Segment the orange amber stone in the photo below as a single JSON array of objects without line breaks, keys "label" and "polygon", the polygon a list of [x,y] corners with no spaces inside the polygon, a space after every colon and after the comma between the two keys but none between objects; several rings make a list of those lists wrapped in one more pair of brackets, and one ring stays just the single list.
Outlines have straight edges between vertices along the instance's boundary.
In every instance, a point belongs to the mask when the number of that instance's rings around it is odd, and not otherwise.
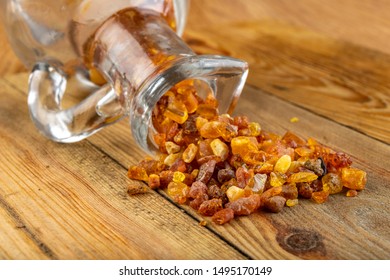
[{"label": "orange amber stone", "polygon": [[159,175],[155,174],[150,174],[148,180],[148,184],[151,189],[155,189],[160,187],[160,179]]},{"label": "orange amber stone", "polygon": [[318,177],[317,175],[311,172],[297,172],[299,173],[295,173],[291,174],[289,178],[288,177],[288,181],[294,183],[307,182],[311,182],[317,179]]},{"label": "orange amber stone", "polygon": [[347,167],[348,168],[342,168],[341,171],[341,179],[344,186],[350,189],[360,190],[364,190],[367,181],[366,172],[365,172],[361,170],[360,169]]},{"label": "orange amber stone", "polygon": [[190,188],[185,184],[181,182],[175,182],[173,181],[168,184],[167,191],[168,195],[176,202],[180,204],[184,204],[186,202],[188,193],[189,193]]},{"label": "orange amber stone", "polygon": [[232,139],[231,142],[232,153],[235,154],[239,155],[243,157],[250,151],[258,151],[258,143],[256,137],[239,136]]},{"label": "orange amber stone", "polygon": [[347,191],[346,194],[347,197],[354,197],[358,195],[358,194],[357,190],[351,189]]},{"label": "orange amber stone", "polygon": [[148,176],[146,171],[144,168],[137,166],[131,166],[128,170],[128,174],[127,174],[130,179],[139,180],[141,180],[147,182],[148,180]]},{"label": "orange amber stone", "polygon": [[312,195],[311,199],[315,202],[319,204],[321,204],[323,203],[328,199],[329,193],[325,191],[319,191],[317,192],[313,192]]},{"label": "orange amber stone", "polygon": [[324,175],[321,180],[322,180],[323,189],[331,194],[333,194],[341,192],[343,188],[343,184],[339,175],[334,173],[328,173]]},{"label": "orange amber stone", "polygon": [[164,116],[180,124],[183,124],[188,118],[188,112],[186,106],[181,102],[175,99],[173,99],[168,105],[164,113]]},{"label": "orange amber stone", "polygon": [[201,136],[205,138],[214,139],[220,137],[222,137],[225,141],[229,141],[235,136],[235,132],[234,131],[229,124],[223,122],[215,121],[211,121],[204,124],[199,131]]},{"label": "orange amber stone", "polygon": [[225,161],[227,158],[229,154],[229,149],[227,145],[224,142],[217,138],[218,139],[214,139],[210,144],[210,146],[214,154],[215,155],[220,157],[222,161]]},{"label": "orange amber stone", "polygon": [[195,144],[191,143],[184,151],[182,155],[183,162],[190,163],[194,160],[196,155],[198,151],[198,147]]}]

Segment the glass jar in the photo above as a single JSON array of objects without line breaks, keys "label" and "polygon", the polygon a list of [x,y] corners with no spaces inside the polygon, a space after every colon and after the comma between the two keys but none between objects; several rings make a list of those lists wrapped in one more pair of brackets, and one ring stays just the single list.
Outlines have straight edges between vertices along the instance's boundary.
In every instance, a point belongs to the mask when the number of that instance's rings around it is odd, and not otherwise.
[{"label": "glass jar", "polygon": [[[0,0],[2,17],[12,48],[25,65],[32,69],[29,81],[28,102],[31,117],[37,127],[46,137],[59,142],[73,142],[81,140],[96,132],[102,128],[128,116],[133,137],[145,151],[154,152],[156,147],[151,136],[153,129],[151,118],[153,108],[163,94],[176,84],[186,79],[194,79],[200,93],[211,90],[218,100],[220,113],[231,113],[239,97],[247,75],[248,67],[246,62],[225,56],[209,55],[197,55],[179,38],[183,31],[188,9],[188,1],[178,0],[118,0],[114,1],[94,0]],[[69,96],[75,97],[82,100],[66,107],[64,97]]]}]

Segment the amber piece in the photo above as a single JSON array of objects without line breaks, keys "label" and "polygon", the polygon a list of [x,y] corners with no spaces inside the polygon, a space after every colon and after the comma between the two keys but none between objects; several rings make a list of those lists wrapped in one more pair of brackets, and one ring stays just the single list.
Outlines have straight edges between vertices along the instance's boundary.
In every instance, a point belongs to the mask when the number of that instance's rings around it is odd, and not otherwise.
[{"label": "amber piece", "polygon": [[144,168],[137,166],[132,166],[128,169],[128,173],[127,174],[130,179],[139,180],[141,180],[147,182],[148,180],[148,176],[146,171]]},{"label": "amber piece", "polygon": [[191,143],[191,144],[187,146],[187,147],[184,151],[182,155],[182,157],[183,161],[187,163],[191,163],[195,158],[198,151],[198,147],[195,144]]},{"label": "amber piece", "polygon": [[148,192],[149,191],[148,187],[144,184],[143,183],[133,184],[133,183],[128,185],[128,194],[131,195],[143,194]]},{"label": "amber piece", "polygon": [[175,171],[173,174],[173,176],[172,181],[175,182],[183,182],[185,179],[185,174],[179,171]]},{"label": "amber piece", "polygon": [[233,209],[227,208],[225,208],[215,213],[212,217],[212,221],[217,224],[222,225],[230,221],[234,218],[234,213]]},{"label": "amber piece", "polygon": [[313,150],[307,147],[297,147],[296,149],[295,147],[295,151],[299,156],[308,158],[309,156],[310,158],[313,154],[314,153]]},{"label": "amber piece", "polygon": [[[249,183],[252,178],[253,181],[254,174],[253,169],[248,169],[244,167],[239,167],[236,171],[237,186],[240,188],[245,188]],[[253,182],[252,180],[252,184],[251,188],[253,186]]]},{"label": "amber piece", "polygon": [[231,179],[235,177],[235,173],[234,170],[230,169],[222,169],[218,171],[217,178],[220,183],[223,183],[230,180]]},{"label": "amber piece", "polygon": [[172,166],[175,162],[176,161],[181,158],[182,154],[181,153],[177,153],[175,154],[171,154],[167,156],[164,160],[164,164],[170,167],[171,166]]},{"label": "amber piece", "polygon": [[365,187],[367,181],[367,177],[366,172],[356,168],[342,168],[341,171],[341,179],[344,187],[351,189],[359,190],[363,190]]},{"label": "amber piece", "polygon": [[275,164],[274,168],[274,172],[280,173],[284,174],[285,173],[289,170],[291,163],[291,157],[288,155],[284,155],[280,157]]},{"label": "amber piece", "polygon": [[265,174],[255,174],[254,177],[254,184],[252,188],[252,191],[260,194],[263,193],[268,176]]},{"label": "amber piece", "polygon": [[176,202],[180,204],[184,204],[186,202],[188,193],[190,188],[185,184],[180,182],[171,182],[168,184],[167,191],[168,195]]},{"label": "amber piece", "polygon": [[286,204],[285,202],[286,206],[291,207],[295,206],[299,203],[298,199],[287,199]]},{"label": "amber piece", "polygon": [[275,172],[271,172],[270,175],[270,185],[273,187],[277,187],[281,186],[287,181],[287,177],[286,174]]},{"label": "amber piece", "polygon": [[325,174],[326,172],[326,167],[324,163],[321,158],[317,158],[319,159],[311,159],[307,160],[304,164],[304,167],[308,169],[309,170],[313,171],[316,175],[321,176]]},{"label": "amber piece", "polygon": [[254,172],[257,173],[265,174],[269,174],[273,171],[274,165],[267,162],[263,162],[265,163],[259,165],[254,168]]},{"label": "amber piece", "polygon": [[156,174],[150,174],[148,180],[148,184],[151,189],[155,189],[160,187],[160,176]]},{"label": "amber piece", "polygon": [[196,199],[194,198],[200,197],[206,194],[206,195],[208,194],[208,190],[207,186],[203,183],[199,181],[193,182],[190,188],[190,192],[189,190],[188,197]]},{"label": "amber piece", "polygon": [[196,179],[196,181],[199,181],[205,183],[203,184],[207,184],[214,172],[216,162],[215,160],[211,160],[205,163],[200,166],[198,175]]},{"label": "amber piece", "polygon": [[244,189],[234,186],[232,186],[227,189],[226,194],[230,202],[235,201],[244,196],[245,192]]},{"label": "amber piece", "polygon": [[317,175],[311,172],[300,172],[292,174],[291,174],[289,178],[288,179],[289,182],[297,183],[302,182],[310,182],[315,180],[319,177]]},{"label": "amber piece", "polygon": [[223,122],[215,121],[211,121],[204,124],[199,131],[201,136],[205,138],[214,139],[220,137],[221,137],[226,141],[230,141],[235,135],[236,134],[233,128],[228,124]]},{"label": "amber piece", "polygon": [[312,196],[313,191],[311,187],[310,188],[310,183],[304,182],[306,183],[299,183],[297,184],[298,192],[299,196],[305,198],[310,199]]},{"label": "amber piece", "polygon": [[210,120],[216,117],[218,114],[217,108],[215,107],[211,104],[199,104],[197,110],[196,109],[196,114],[206,119]]},{"label": "amber piece", "polygon": [[235,116],[233,120],[233,124],[237,126],[239,130],[243,129],[248,128],[249,124],[249,120],[247,116]]},{"label": "amber piece", "polygon": [[223,209],[222,200],[218,198],[214,198],[203,202],[200,206],[198,212],[199,210],[199,213],[205,216],[212,216],[217,212]]},{"label": "amber piece", "polygon": [[248,197],[243,197],[235,201],[227,203],[224,207],[229,208],[233,210],[235,215],[240,216],[245,215],[249,215],[255,211],[259,208],[261,204],[261,200],[260,195],[256,194],[254,194]]},{"label": "amber piece", "polygon": [[214,139],[210,144],[210,146],[214,154],[215,155],[220,157],[222,161],[224,161],[228,158],[229,154],[229,149],[227,145],[224,142],[217,138],[218,139]]},{"label": "amber piece", "polygon": [[160,172],[159,177],[160,175],[160,187],[162,188],[166,188],[168,185],[173,179],[173,173],[175,172],[171,171],[167,170],[168,171],[164,171]]},{"label": "amber piece", "polygon": [[358,194],[357,190],[353,189],[351,189],[347,191],[346,194],[347,197],[354,197],[358,195]]},{"label": "amber piece", "polygon": [[258,151],[258,143],[256,137],[239,136],[234,138],[231,141],[231,145],[232,153],[239,156],[243,157],[250,151]]},{"label": "amber piece", "polygon": [[329,192],[323,191],[319,191],[317,192],[313,192],[311,199],[315,202],[319,204],[321,204],[325,202],[328,198],[329,194]]},{"label": "amber piece", "polygon": [[197,111],[199,103],[198,100],[192,92],[188,92],[190,93],[186,94],[184,98],[182,98],[182,101],[186,108],[189,114],[191,114]]},{"label": "amber piece", "polygon": [[271,197],[279,195],[280,196],[282,192],[282,188],[281,186],[279,187],[273,187],[266,190],[266,191],[261,194],[261,199],[263,203]]},{"label": "amber piece", "polygon": [[165,147],[168,154],[172,154],[177,153],[180,151],[180,146],[174,143],[175,142],[168,141],[166,142],[165,143]]},{"label": "amber piece", "polygon": [[305,140],[298,136],[292,132],[291,131],[287,131],[282,138],[282,139],[289,147],[294,148],[305,146],[306,143]]},{"label": "amber piece", "polygon": [[198,157],[201,158],[212,155],[214,155],[212,150],[210,144],[212,141],[212,139],[207,139],[199,142],[198,147]]},{"label": "amber piece", "polygon": [[286,198],[285,198],[281,196],[273,196],[264,201],[263,207],[267,210],[271,212],[276,213],[280,212],[283,208],[286,202]]},{"label": "amber piece", "polygon": [[287,184],[282,186],[282,190],[280,195],[287,199],[297,199],[298,197],[298,189],[295,184]]},{"label": "amber piece", "polygon": [[228,199],[226,195],[226,192],[223,191],[222,188],[217,185],[213,185],[215,184],[208,186],[208,196],[211,198],[221,198],[223,202],[224,203],[228,202]]},{"label": "amber piece", "polygon": [[180,124],[182,124],[187,120],[188,116],[188,112],[186,107],[183,103],[176,99],[172,99],[168,104],[168,105],[164,113],[164,116]]},{"label": "amber piece", "polygon": [[162,171],[166,167],[162,161],[161,160],[145,159],[138,164],[139,167],[144,168],[146,172],[148,175],[153,174],[157,174]]},{"label": "amber piece", "polygon": [[321,178],[323,187],[323,190],[327,191],[331,194],[333,194],[341,192],[343,188],[343,184],[339,175],[334,173],[328,173]]}]

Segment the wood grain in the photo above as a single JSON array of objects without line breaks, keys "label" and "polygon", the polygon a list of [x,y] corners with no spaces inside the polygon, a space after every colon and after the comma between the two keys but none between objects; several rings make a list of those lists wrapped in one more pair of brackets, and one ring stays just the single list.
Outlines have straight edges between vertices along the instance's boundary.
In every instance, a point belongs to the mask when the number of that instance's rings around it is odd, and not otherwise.
[{"label": "wood grain", "polygon": [[223,26],[216,26],[205,28],[198,32],[187,32],[186,39],[193,48],[200,53],[213,53],[217,52],[246,60],[250,66],[250,72],[248,78],[248,84],[253,85],[299,106],[345,125],[385,142],[390,143],[390,125],[380,125],[390,119],[390,56],[348,43],[333,40],[309,31],[274,22],[265,21]]},{"label": "wood grain", "polygon": [[322,1],[312,0],[263,0],[215,0],[211,1],[207,0],[196,0],[191,2],[191,7],[186,30],[192,31],[196,31],[216,25],[220,26],[220,31],[229,30],[228,26],[234,23],[246,23],[256,21],[276,21],[287,25],[299,27],[335,39],[345,41],[389,54],[390,36],[390,2],[386,0],[361,0],[357,2],[354,0],[345,0],[341,1],[335,0]]}]

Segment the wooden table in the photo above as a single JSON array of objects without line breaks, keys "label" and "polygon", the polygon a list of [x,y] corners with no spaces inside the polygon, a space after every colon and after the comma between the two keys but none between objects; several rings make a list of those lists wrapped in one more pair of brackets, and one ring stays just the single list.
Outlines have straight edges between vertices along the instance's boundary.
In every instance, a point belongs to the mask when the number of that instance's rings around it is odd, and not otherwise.
[{"label": "wooden table", "polygon": [[[366,189],[353,199],[335,194],[322,206],[302,199],[298,206],[286,209],[277,214],[259,212],[248,217],[241,217],[224,226],[217,226],[209,222],[205,228],[198,224],[202,218],[185,206],[177,206],[161,192],[150,191],[146,194],[130,197],[126,191],[130,181],[126,177],[127,167],[143,158],[145,154],[137,148],[130,135],[127,121],[116,124],[83,141],[73,144],[62,144],[51,142],[38,133],[29,118],[26,102],[27,72],[10,52],[1,32],[0,40],[3,50],[1,54],[0,105],[0,259],[388,259],[390,255],[390,74],[390,4],[386,1],[318,1],[302,0],[293,2],[268,0],[256,1],[194,0],[184,39],[199,53],[225,54],[247,60],[250,65],[250,75],[235,114],[244,113],[262,124],[263,129],[281,134],[290,129],[305,137],[313,137],[325,144],[353,155],[354,166],[368,171],[368,183]],[[291,123],[289,119],[298,116],[299,122]]]}]

